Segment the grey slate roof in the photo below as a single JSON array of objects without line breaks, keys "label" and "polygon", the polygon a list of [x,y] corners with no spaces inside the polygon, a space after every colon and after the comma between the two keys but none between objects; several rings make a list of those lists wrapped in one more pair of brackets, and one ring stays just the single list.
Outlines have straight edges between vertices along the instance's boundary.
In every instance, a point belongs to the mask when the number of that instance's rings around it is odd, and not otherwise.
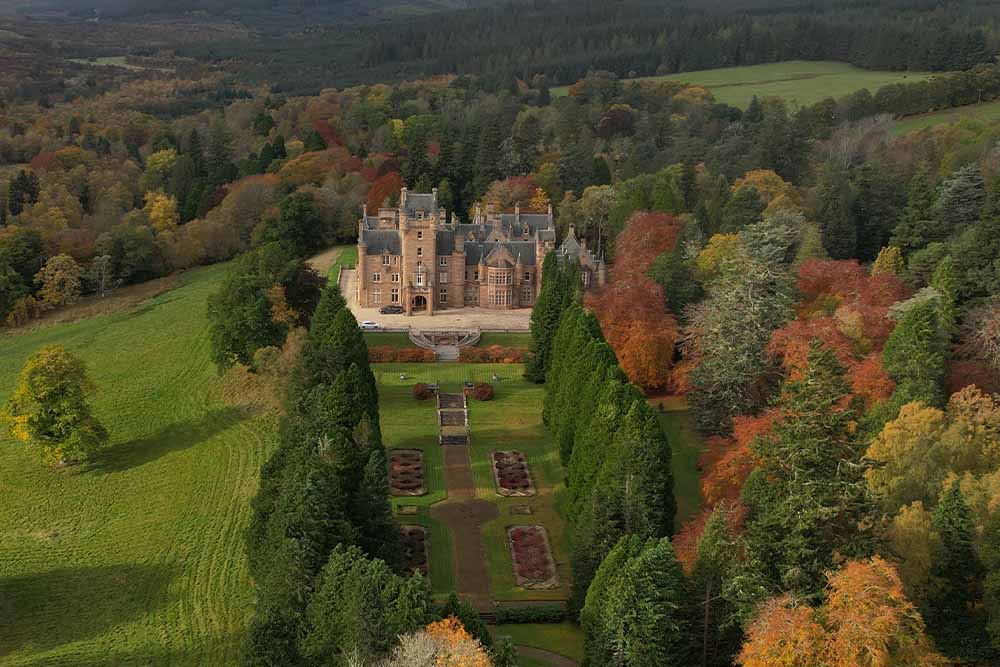
[{"label": "grey slate roof", "polygon": [[407,193],[406,200],[406,210],[408,213],[420,210],[427,212],[433,211],[435,207],[435,198],[433,194],[415,193]]},{"label": "grey slate roof", "polygon": [[436,234],[436,253],[439,255],[452,255],[455,251],[454,233],[451,231],[438,231]]},{"label": "grey slate roof", "polygon": [[391,254],[397,255],[401,253],[401,240],[398,231],[394,230],[367,230],[364,234],[364,240],[367,244],[367,255],[380,255],[387,251]]}]

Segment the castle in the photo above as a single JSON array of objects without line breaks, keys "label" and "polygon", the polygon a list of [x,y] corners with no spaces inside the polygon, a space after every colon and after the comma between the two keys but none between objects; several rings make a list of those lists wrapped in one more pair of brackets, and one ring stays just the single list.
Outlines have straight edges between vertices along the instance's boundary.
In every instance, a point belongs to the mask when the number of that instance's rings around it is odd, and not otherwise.
[{"label": "castle", "polygon": [[541,289],[541,264],[548,252],[556,251],[561,257],[580,261],[584,288],[602,286],[606,277],[604,263],[587,250],[585,240],[577,240],[572,228],[562,244],[556,249],[556,234],[551,206],[546,214],[521,213],[518,206],[513,213],[477,212],[471,224],[449,223],[448,211],[438,205],[436,189],[430,193],[410,193],[403,187],[397,208],[382,208],[373,216],[365,209],[359,224],[358,255],[356,278],[357,302],[362,307],[380,308],[387,305],[399,305],[407,315],[417,312],[432,315],[435,310],[473,306],[495,309],[531,308]]}]

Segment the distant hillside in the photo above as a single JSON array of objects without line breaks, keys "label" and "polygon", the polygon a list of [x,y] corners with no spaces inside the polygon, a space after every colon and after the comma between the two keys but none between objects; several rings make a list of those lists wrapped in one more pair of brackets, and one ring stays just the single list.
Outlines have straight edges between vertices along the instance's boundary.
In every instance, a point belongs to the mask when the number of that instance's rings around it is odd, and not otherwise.
[{"label": "distant hillside", "polygon": [[338,22],[376,17],[388,18],[421,15],[498,3],[501,0],[20,0],[0,0],[0,12],[14,8],[21,13],[44,15],[64,15],[72,18],[130,20],[146,17],[166,17],[186,15],[198,12],[213,17],[242,20],[251,23],[275,27],[307,17],[312,22]]}]

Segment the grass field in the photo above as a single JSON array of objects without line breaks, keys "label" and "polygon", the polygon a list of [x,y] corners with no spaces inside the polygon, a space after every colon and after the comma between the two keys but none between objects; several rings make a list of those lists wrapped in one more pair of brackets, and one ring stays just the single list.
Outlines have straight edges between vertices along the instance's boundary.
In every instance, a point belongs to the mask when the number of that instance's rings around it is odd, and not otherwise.
[{"label": "grass field", "polygon": [[570,658],[578,662],[583,659],[583,634],[580,628],[573,624],[567,622],[558,624],[532,624],[500,625],[496,627],[495,634],[510,636],[517,645],[539,648]]},{"label": "grass field", "polygon": [[937,125],[966,121],[975,121],[986,122],[1000,120],[1000,100],[982,104],[960,107],[931,113],[912,116],[896,121],[889,133],[894,136],[901,136],[911,132],[920,130]]},{"label": "grass field", "polygon": [[0,433],[0,634],[0,662],[4,665],[64,665],[78,667],[105,665],[224,665],[237,663],[238,647],[255,601],[245,562],[243,535],[260,467],[273,440],[273,419],[250,416],[223,403],[218,394],[221,382],[208,358],[204,300],[225,274],[222,266],[186,272],[178,288],[158,296],[132,310],[44,328],[30,334],[0,337],[0,400],[5,400],[26,357],[45,344],[61,344],[85,361],[98,389],[94,410],[111,432],[111,446],[92,466],[56,471],[43,466],[34,453]]},{"label": "grass field", "polygon": [[531,333],[499,333],[483,332],[476,346],[485,347],[496,345],[507,347],[529,349],[531,344]]},{"label": "grass field", "polygon": [[[712,92],[717,101],[745,109],[753,97],[779,96],[794,106],[807,106],[828,97],[838,98],[866,87],[873,93],[882,86],[893,83],[915,81],[927,78],[929,73],[877,71],[864,70],[845,63],[830,61],[788,61],[778,63],[677,73],[659,77],[646,77],[638,80],[673,80],[706,87]],[[567,94],[568,86],[551,90],[554,96]]]},{"label": "grass field", "polygon": [[367,345],[371,347],[385,346],[395,348],[413,348],[415,346],[409,338],[408,334],[396,332],[365,332],[363,336]]}]

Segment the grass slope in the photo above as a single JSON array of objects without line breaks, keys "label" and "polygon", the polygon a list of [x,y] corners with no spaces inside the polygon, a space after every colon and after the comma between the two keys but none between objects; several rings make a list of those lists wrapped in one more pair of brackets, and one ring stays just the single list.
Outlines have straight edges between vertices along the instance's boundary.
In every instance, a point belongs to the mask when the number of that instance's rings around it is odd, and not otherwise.
[{"label": "grass slope", "polygon": [[[865,70],[846,63],[831,61],[786,61],[777,63],[677,73],[659,77],[645,77],[637,80],[673,80],[706,87],[712,92],[717,101],[745,109],[753,97],[777,96],[796,106],[807,106],[826,98],[844,96],[866,87],[873,93],[886,84],[920,80],[928,77],[929,73],[878,71]],[[567,94],[568,86],[551,90],[554,96]]]},{"label": "grass slope", "polygon": [[677,504],[675,526],[679,528],[682,524],[700,511],[703,503],[698,466],[698,460],[704,448],[704,441],[697,427],[694,416],[687,408],[686,402],[682,399],[670,398],[659,401],[665,410],[659,414],[660,424],[670,443],[672,452],[671,462],[674,481],[674,493]]},{"label": "grass slope", "polygon": [[[501,625],[497,626],[494,634],[498,636],[506,635],[511,637],[516,645],[526,646],[543,649],[569,658],[579,662],[583,660],[583,646],[584,638],[582,630],[578,626],[565,622],[558,624],[521,624]],[[524,666],[523,657],[520,664]]]},{"label": "grass slope", "polygon": [[901,136],[909,133],[938,125],[960,122],[988,122],[1000,120],[1000,100],[961,107],[907,117],[895,123],[890,131],[892,136]]},{"label": "grass slope", "polygon": [[246,568],[243,537],[260,466],[273,440],[274,421],[229,408],[217,397],[220,381],[208,359],[205,302],[224,274],[224,266],[185,273],[181,286],[132,310],[0,339],[0,399],[9,396],[25,358],[44,344],[61,344],[85,360],[98,389],[94,408],[113,436],[109,450],[91,466],[59,471],[43,467],[34,453],[0,433],[0,619],[0,663],[7,665],[224,665],[237,663],[238,646],[252,610],[254,595]]}]

